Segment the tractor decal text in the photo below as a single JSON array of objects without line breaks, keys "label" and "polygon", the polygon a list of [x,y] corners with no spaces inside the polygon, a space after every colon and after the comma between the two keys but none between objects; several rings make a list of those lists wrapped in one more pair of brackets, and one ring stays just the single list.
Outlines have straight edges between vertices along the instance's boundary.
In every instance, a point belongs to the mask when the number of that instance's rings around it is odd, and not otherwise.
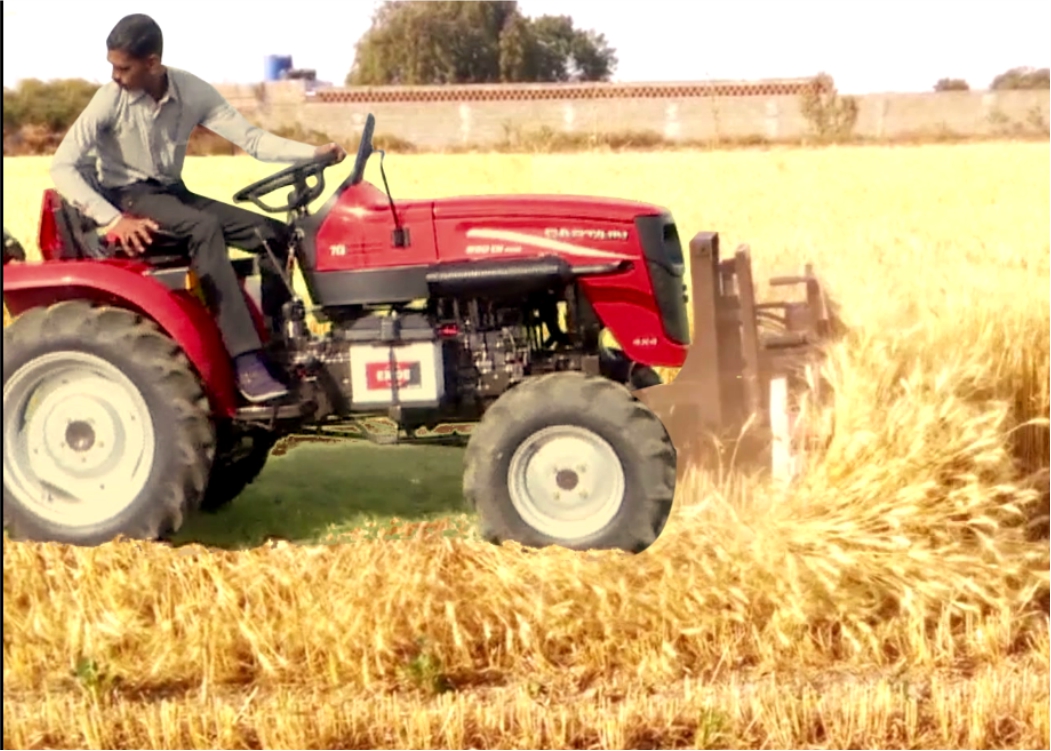
[{"label": "tractor decal text", "polygon": [[629,235],[627,231],[618,229],[567,228],[546,228],[544,232],[545,236],[552,239],[585,239],[603,241],[626,241]]},{"label": "tractor decal text", "polygon": [[507,243],[518,243],[531,246],[540,249],[591,258],[633,260],[635,256],[592,248],[571,243],[560,240],[522,232],[496,229],[472,228],[467,231],[467,238],[474,239],[497,241]]},{"label": "tractor decal text", "polygon": [[[391,371],[389,363],[379,362],[366,363],[366,385],[369,390],[386,389],[391,389]],[[417,362],[407,362],[403,363],[397,363],[398,379],[399,388],[419,386],[422,384],[421,363]]]}]

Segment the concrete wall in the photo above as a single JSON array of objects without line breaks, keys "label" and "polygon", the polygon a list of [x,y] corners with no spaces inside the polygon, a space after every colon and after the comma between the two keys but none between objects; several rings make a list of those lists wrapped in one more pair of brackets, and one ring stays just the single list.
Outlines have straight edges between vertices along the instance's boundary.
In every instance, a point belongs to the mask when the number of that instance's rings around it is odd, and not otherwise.
[{"label": "concrete wall", "polygon": [[[544,86],[476,86],[355,89],[327,89],[311,92],[299,81],[251,86],[219,86],[223,94],[249,118],[269,129],[296,125],[351,142],[356,141],[368,111],[377,117],[377,134],[400,138],[427,149],[502,142],[514,131],[534,131],[544,127],[571,134],[653,131],[671,140],[696,141],[764,139],[772,141],[800,139],[809,133],[809,124],[800,111],[800,82],[760,82],[756,84],[671,84]],[[1016,133],[1045,134],[1050,120],[1049,91],[963,92],[867,95],[858,97],[859,113],[855,134],[866,138],[882,139],[922,135],[990,136]]]}]

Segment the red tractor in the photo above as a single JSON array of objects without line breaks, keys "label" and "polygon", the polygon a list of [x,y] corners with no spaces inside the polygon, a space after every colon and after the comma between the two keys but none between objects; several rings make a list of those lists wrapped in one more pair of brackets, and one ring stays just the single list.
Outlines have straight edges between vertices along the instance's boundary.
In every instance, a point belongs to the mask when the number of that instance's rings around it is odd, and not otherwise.
[{"label": "red tractor", "polygon": [[[258,475],[276,442],[287,436],[321,433],[399,442],[469,435],[462,488],[487,540],[642,551],[658,538],[671,510],[677,475],[676,448],[663,422],[634,392],[662,401],[655,367],[683,367],[690,344],[683,251],[672,215],[660,207],[620,200],[564,196],[490,196],[393,201],[378,152],[385,191],[363,181],[376,121],[369,114],[352,171],[314,215],[306,207],[324,193],[327,158],[294,165],[238,191],[233,200],[287,214],[294,231],[290,257],[301,272],[325,335],[314,334],[307,325],[308,308],[292,288],[290,268],[283,270],[292,298],[278,329],[268,332],[251,286],[243,286],[266,345],[291,386],[289,398],[271,405],[250,405],[240,398],[218,329],[195,289],[181,241],[159,234],[145,257],[127,258],[53,190],[45,193],[38,241],[44,262],[26,263],[4,252],[3,297],[14,319],[3,333],[3,521],[12,537],[92,545],[123,536],[156,540],[178,530],[188,513],[229,503]],[[727,285],[736,268],[749,270],[747,252],[720,263],[716,234],[693,240],[694,336],[704,337],[705,362],[682,370],[683,439],[707,420],[727,424],[726,403],[762,408],[763,347],[747,347],[757,319],[739,321],[740,300],[754,306],[751,289],[735,295]],[[261,197],[291,187],[286,206],[268,206]],[[255,277],[257,260],[234,261],[240,279]],[[664,416],[672,425],[672,393],[664,391]],[[395,427],[377,434],[376,420]]]}]

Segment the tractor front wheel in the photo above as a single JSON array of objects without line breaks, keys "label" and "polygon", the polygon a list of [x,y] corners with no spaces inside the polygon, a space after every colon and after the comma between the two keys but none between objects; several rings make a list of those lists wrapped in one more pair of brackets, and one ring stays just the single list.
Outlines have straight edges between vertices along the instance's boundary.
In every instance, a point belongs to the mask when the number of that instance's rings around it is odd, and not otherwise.
[{"label": "tractor front wheel", "polygon": [[137,539],[156,539],[179,530],[187,513],[196,509],[204,492],[215,449],[214,429],[200,385],[179,347],[150,322],[130,311],[70,301],[28,311],[5,328],[3,340],[3,522],[12,538],[89,545],[104,543],[119,535]]},{"label": "tractor front wheel", "polygon": [[637,553],[653,544],[662,531],[671,509],[676,481],[676,451],[663,425],[625,386],[601,377],[567,371],[530,379],[503,395],[488,409],[470,437],[465,459],[464,492],[469,504],[479,513],[482,536],[495,543],[512,540],[531,547],[555,545],[573,549],[619,549]]}]

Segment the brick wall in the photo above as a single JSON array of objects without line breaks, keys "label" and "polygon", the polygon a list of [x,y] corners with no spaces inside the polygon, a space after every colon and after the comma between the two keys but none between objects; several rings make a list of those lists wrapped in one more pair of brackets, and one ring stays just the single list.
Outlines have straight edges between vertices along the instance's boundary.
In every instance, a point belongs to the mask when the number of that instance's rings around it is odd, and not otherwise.
[{"label": "brick wall", "polygon": [[[369,111],[377,117],[377,133],[400,138],[426,148],[501,142],[511,130],[535,130],[545,126],[560,132],[595,133],[653,131],[673,140],[706,141],[717,139],[797,139],[808,134],[808,123],[800,111],[799,93],[807,83],[801,79],[753,82],[713,82],[693,84],[597,84],[569,85],[408,87],[308,90],[301,81],[218,87],[237,109],[268,128],[299,125],[354,143]],[[964,136],[993,135],[1017,130],[1045,132],[1050,119],[1048,90],[1041,91],[963,92],[867,95],[859,97],[858,136],[877,139],[914,135],[954,134]]]}]

